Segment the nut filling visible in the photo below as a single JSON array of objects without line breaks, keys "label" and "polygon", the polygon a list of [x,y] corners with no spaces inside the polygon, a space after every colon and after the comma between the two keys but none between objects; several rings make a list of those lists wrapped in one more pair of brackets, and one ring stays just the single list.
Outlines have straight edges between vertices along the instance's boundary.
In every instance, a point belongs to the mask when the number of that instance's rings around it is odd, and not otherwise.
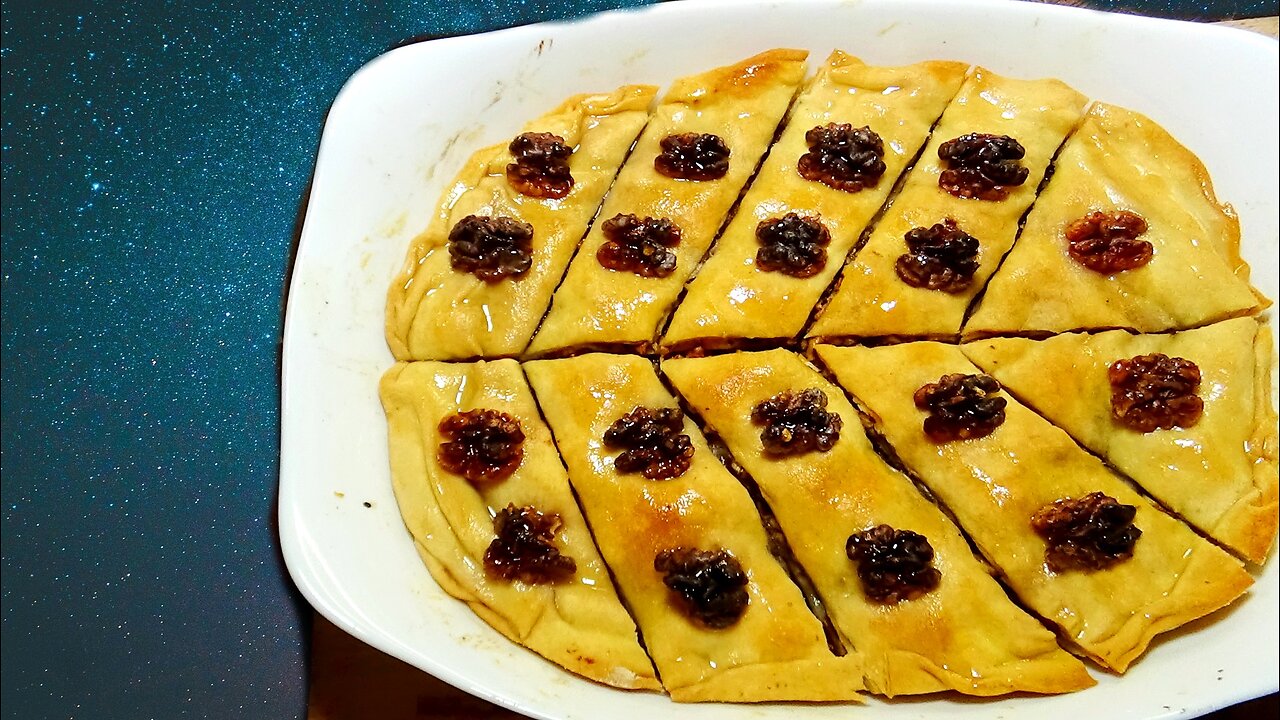
[{"label": "nut filling visible", "polygon": [[913,400],[917,407],[930,413],[924,422],[924,433],[936,443],[979,438],[989,435],[1004,422],[1007,402],[1004,398],[992,396],[1002,388],[996,379],[986,375],[947,374],[937,382],[924,385],[914,393]]},{"label": "nut filling visible", "polygon": [[446,471],[462,476],[472,483],[497,481],[509,477],[522,462],[524,434],[518,419],[497,410],[478,409],[451,415],[439,424],[438,431],[447,440],[438,447],[437,458]]},{"label": "nut filling visible", "polygon": [[713,134],[683,133],[667,136],[660,141],[661,152],[654,160],[655,171],[669,178],[700,181],[720,179],[728,172],[729,166],[730,150],[721,137]]},{"label": "nut filling visible", "polygon": [[798,160],[797,169],[802,177],[845,192],[854,193],[878,184],[887,168],[883,161],[884,147],[881,137],[867,126],[855,129],[851,124],[839,124],[831,123],[824,126],[817,126],[806,132],[805,139],[810,149]]},{"label": "nut filling visible", "polygon": [[758,404],[753,410],[751,416],[753,423],[765,426],[760,437],[766,454],[774,456],[796,455],[813,451],[829,451],[839,438],[842,420],[838,415],[826,410],[828,399],[824,392],[816,388],[809,388],[798,393],[784,392]]},{"label": "nut filling visible", "polygon": [[749,595],[746,589],[748,578],[739,561],[726,550],[703,551],[693,548],[680,547],[660,552],[654,559],[654,570],[664,574],[663,583],[677,595],[684,610],[692,619],[710,629],[722,629],[734,625],[744,613],[749,603]]},{"label": "nut filling visible", "polygon": [[1065,230],[1069,255],[1083,266],[1098,273],[1109,274],[1138,268],[1147,264],[1153,258],[1153,244],[1137,238],[1148,230],[1147,222],[1140,216],[1127,210],[1111,213],[1093,212],[1069,224]]},{"label": "nut filling visible", "polygon": [[1043,507],[1031,517],[1032,528],[1046,541],[1045,562],[1054,573],[1076,569],[1095,570],[1106,568],[1132,556],[1134,545],[1143,532],[1132,524],[1136,511],[1135,506],[1121,504],[1115,499],[1100,492],[1093,492],[1083,497],[1061,499]]},{"label": "nut filling visible", "polygon": [[640,472],[646,479],[659,480],[675,478],[688,471],[694,451],[689,435],[683,433],[683,412],[678,408],[653,409],[637,406],[633,411],[615,421],[604,435],[604,444],[611,449],[624,449],[614,460],[615,469],[622,473]]},{"label": "nut filling visible", "polygon": [[573,152],[562,137],[551,133],[523,133],[512,140],[508,147],[516,161],[506,166],[506,177],[511,186],[524,195],[537,198],[563,198],[570,192],[574,183],[568,161]]},{"label": "nut filling visible", "polygon": [[511,276],[521,276],[530,269],[532,262],[532,248],[533,226],[508,217],[495,217],[468,215],[457,223],[448,236],[448,246],[451,266],[456,270],[471,273],[487,283],[494,283]]},{"label": "nut filling visible", "polygon": [[755,235],[761,246],[756,255],[756,264],[762,271],[777,272],[799,278],[806,278],[817,274],[825,267],[827,256],[825,247],[830,241],[829,231],[818,219],[799,215],[795,213],[789,213],[783,217],[766,220],[758,224]]},{"label": "nut filling visible", "polygon": [[490,575],[506,580],[520,580],[527,583],[546,583],[568,578],[576,572],[576,563],[574,559],[561,553],[555,544],[555,536],[562,524],[559,514],[544,514],[532,507],[518,507],[511,504],[499,511],[493,521],[496,538],[491,542],[484,555],[485,568]]},{"label": "nut filling visible", "polygon": [[1197,394],[1201,383],[1201,371],[1193,361],[1158,353],[1117,360],[1108,367],[1113,417],[1125,426],[1146,434],[1157,429],[1185,428],[1194,426],[1202,415],[1204,402]]},{"label": "nut filling visible", "polygon": [[1004,200],[1009,194],[1011,188],[1022,185],[1028,178],[1029,170],[1019,162],[1025,155],[1025,150],[1018,141],[1008,136],[979,133],[970,133],[942,143],[937,153],[945,166],[939,178],[939,186],[956,197],[995,201]]},{"label": "nut filling visible", "polygon": [[668,277],[677,267],[677,256],[670,248],[677,246],[681,240],[681,229],[669,219],[646,217],[642,219],[633,214],[619,214],[603,223],[602,228],[606,241],[597,252],[597,260],[602,266],[611,270],[629,272],[645,277]]},{"label": "nut filling visible", "polygon": [[940,582],[941,572],[933,566],[934,552],[926,537],[909,530],[898,530],[882,524],[853,534],[847,540],[846,553],[858,566],[857,573],[865,594],[874,601],[890,604],[917,598],[935,589]]},{"label": "nut filling visible", "polygon": [[902,281],[913,287],[953,293],[961,292],[970,286],[978,267],[979,240],[960,230],[953,219],[948,218],[928,228],[914,228],[904,235],[909,252],[900,256],[895,265],[896,273]]}]

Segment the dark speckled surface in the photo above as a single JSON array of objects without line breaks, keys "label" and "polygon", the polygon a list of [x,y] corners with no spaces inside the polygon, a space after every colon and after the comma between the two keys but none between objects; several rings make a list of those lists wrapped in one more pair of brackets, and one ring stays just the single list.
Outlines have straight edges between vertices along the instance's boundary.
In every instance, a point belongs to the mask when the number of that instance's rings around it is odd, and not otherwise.
[{"label": "dark speckled surface", "polygon": [[307,184],[326,109],[346,78],[366,61],[411,36],[487,29],[623,4],[434,2],[334,3],[6,2],[3,7],[3,612],[3,713],[6,718],[292,718],[305,712],[305,637],[310,615],[284,574],[274,525],[278,448],[278,367],[283,287],[297,211]]},{"label": "dark speckled surface", "polygon": [[[305,638],[310,615],[283,571],[274,520],[278,435],[278,374],[283,290],[299,204],[304,196],[326,110],[345,79],[367,60],[408,39],[477,31],[633,4],[638,0],[407,1],[357,3],[105,2],[20,0],[2,5],[2,171],[3,469],[3,715],[7,718],[286,718],[305,714]],[[1275,14],[1276,2],[1170,2],[1100,2],[1095,5],[1203,18]]]}]

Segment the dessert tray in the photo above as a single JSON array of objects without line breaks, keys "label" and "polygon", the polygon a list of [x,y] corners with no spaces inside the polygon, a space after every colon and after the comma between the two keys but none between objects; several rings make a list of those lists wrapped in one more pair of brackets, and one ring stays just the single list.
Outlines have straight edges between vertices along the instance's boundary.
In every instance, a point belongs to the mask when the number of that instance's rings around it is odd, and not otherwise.
[{"label": "dessert tray", "polygon": [[[1215,28],[1011,2],[800,4],[689,3],[409,46],[377,59],[350,80],[329,114],[290,290],[283,385],[281,532],[289,571],[315,608],[355,636],[472,693],[535,717],[729,717],[745,710],[766,717],[834,716],[867,702],[890,716],[980,717],[1029,710],[1061,718],[1102,708],[1125,717],[1188,716],[1275,690],[1277,656],[1275,368],[1276,178],[1250,169],[1276,165],[1275,86],[1275,42]],[[729,11],[750,31],[712,48],[696,41]],[[479,52],[490,60],[459,72]]]}]

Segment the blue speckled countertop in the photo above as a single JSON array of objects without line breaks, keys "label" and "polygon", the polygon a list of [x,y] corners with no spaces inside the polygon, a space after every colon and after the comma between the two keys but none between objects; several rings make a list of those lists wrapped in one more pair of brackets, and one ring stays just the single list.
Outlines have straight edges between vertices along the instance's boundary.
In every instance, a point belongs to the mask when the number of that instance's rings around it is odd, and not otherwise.
[{"label": "blue speckled countertop", "polygon": [[[305,714],[305,654],[310,613],[286,577],[274,528],[279,414],[278,385],[283,286],[325,112],[346,78],[369,59],[405,41],[567,17],[641,2],[634,0],[437,0],[360,3],[130,2],[19,0],[2,5],[2,169],[3,471],[3,714],[5,718],[286,718]],[[1276,14],[1274,0],[1090,3],[1092,6],[1205,19]]]}]

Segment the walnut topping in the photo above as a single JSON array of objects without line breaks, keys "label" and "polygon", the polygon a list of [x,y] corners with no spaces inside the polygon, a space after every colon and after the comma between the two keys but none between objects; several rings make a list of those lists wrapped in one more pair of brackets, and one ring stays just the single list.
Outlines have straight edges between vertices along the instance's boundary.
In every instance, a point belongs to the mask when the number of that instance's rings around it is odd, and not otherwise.
[{"label": "walnut topping", "polygon": [[684,133],[669,135],[660,141],[661,153],[654,160],[655,171],[669,178],[701,181],[718,179],[723,177],[729,169],[730,150],[721,137],[713,134]]},{"label": "walnut topping", "polygon": [[529,583],[555,582],[573,575],[576,571],[576,563],[573,558],[562,554],[555,544],[555,536],[562,524],[559,514],[543,514],[532,506],[518,507],[510,504],[504,509],[499,511],[493,521],[496,537],[484,553],[484,563],[488,574],[506,580],[519,580]]},{"label": "walnut topping", "polygon": [[726,550],[704,551],[686,547],[680,547],[660,552],[654,559],[654,570],[664,574],[663,583],[676,594],[685,612],[696,621],[710,629],[722,629],[734,625],[744,613],[749,603],[749,595],[746,589],[748,578],[739,561]]},{"label": "walnut topping", "polygon": [[805,139],[810,149],[798,161],[797,168],[800,175],[807,180],[816,181],[835,189],[852,193],[877,185],[886,170],[883,142],[879,135],[866,126],[856,129],[850,124],[830,124],[814,127],[806,133]]},{"label": "walnut topping", "polygon": [[915,392],[913,398],[917,407],[930,413],[924,422],[924,430],[930,439],[937,443],[986,437],[1004,422],[1007,400],[992,396],[1002,388],[996,379],[986,375],[947,374],[940,378],[938,382],[924,385]]},{"label": "walnut topping", "polygon": [[680,228],[668,218],[639,218],[633,214],[619,214],[603,223],[602,231],[606,239],[597,252],[597,260],[602,266],[612,270],[630,272],[645,277],[667,277],[673,273],[677,265],[677,256],[671,249],[679,244],[682,234]]},{"label": "walnut topping", "polygon": [[1153,244],[1137,238],[1148,230],[1147,222],[1140,216],[1127,210],[1109,213],[1093,212],[1069,224],[1065,231],[1069,255],[1086,268],[1102,274],[1111,274],[1144,266],[1153,258]]},{"label": "walnut topping", "polygon": [[683,412],[678,408],[653,409],[637,406],[634,410],[615,421],[605,433],[604,442],[608,448],[624,450],[614,460],[616,471],[623,473],[641,472],[645,478],[653,480],[669,479],[682,475],[690,466],[694,450],[689,436],[683,433]]},{"label": "walnut topping", "polygon": [[1040,509],[1031,518],[1033,529],[1046,541],[1045,562],[1054,573],[1075,569],[1097,570],[1108,567],[1132,556],[1134,545],[1143,532],[1132,524],[1136,513],[1135,506],[1121,504],[1115,499],[1100,492],[1093,492],[1083,497],[1060,499]]},{"label": "walnut topping", "polygon": [[1143,433],[1176,427],[1187,428],[1195,425],[1202,415],[1204,403],[1197,393],[1201,382],[1201,371],[1193,361],[1157,353],[1118,360],[1109,366],[1108,375],[1111,386],[1112,413],[1114,418],[1126,426]]},{"label": "walnut topping", "polygon": [[934,552],[926,537],[909,530],[898,530],[883,524],[852,534],[847,540],[846,553],[858,566],[857,573],[864,592],[871,599],[888,605],[917,598],[935,589],[940,582],[941,572],[933,566]]},{"label": "walnut topping", "polygon": [[765,426],[760,438],[767,455],[782,456],[800,454],[816,450],[825,452],[830,450],[839,438],[843,420],[836,414],[825,410],[828,400],[822,389],[810,388],[797,393],[784,392],[760,403],[754,408],[751,417],[753,423]]},{"label": "walnut topping", "polygon": [[927,228],[914,228],[904,235],[909,252],[900,256],[895,265],[896,274],[909,286],[952,293],[958,293],[969,287],[978,268],[979,240],[960,230],[953,219],[945,218],[942,222]]},{"label": "walnut topping", "polygon": [[1010,188],[1023,185],[1030,171],[1019,162],[1025,155],[1025,150],[1018,141],[1008,136],[979,133],[970,133],[942,143],[937,152],[945,167],[939,178],[939,186],[956,197],[996,201],[1005,199],[1010,194]]},{"label": "walnut topping", "polygon": [[533,226],[508,217],[496,217],[469,215],[458,222],[450,232],[448,239],[451,266],[456,270],[471,273],[488,283],[494,283],[510,276],[523,276],[532,265],[532,248]]},{"label": "walnut topping", "polygon": [[516,160],[506,167],[506,176],[510,185],[524,195],[537,198],[564,198],[575,184],[567,161],[573,152],[562,137],[551,133],[523,133],[512,140],[508,148]]},{"label": "walnut topping", "polygon": [[462,476],[471,482],[488,482],[504,479],[512,474],[522,461],[524,436],[518,419],[499,411],[484,409],[477,409],[451,415],[439,424],[438,431],[447,440],[438,447],[437,458],[446,471]]},{"label": "walnut topping", "polygon": [[783,217],[766,220],[758,224],[755,235],[761,246],[756,255],[756,264],[762,271],[779,272],[796,278],[806,278],[818,274],[826,264],[827,254],[824,246],[830,242],[830,233],[818,219],[799,215],[795,213],[789,213]]}]

